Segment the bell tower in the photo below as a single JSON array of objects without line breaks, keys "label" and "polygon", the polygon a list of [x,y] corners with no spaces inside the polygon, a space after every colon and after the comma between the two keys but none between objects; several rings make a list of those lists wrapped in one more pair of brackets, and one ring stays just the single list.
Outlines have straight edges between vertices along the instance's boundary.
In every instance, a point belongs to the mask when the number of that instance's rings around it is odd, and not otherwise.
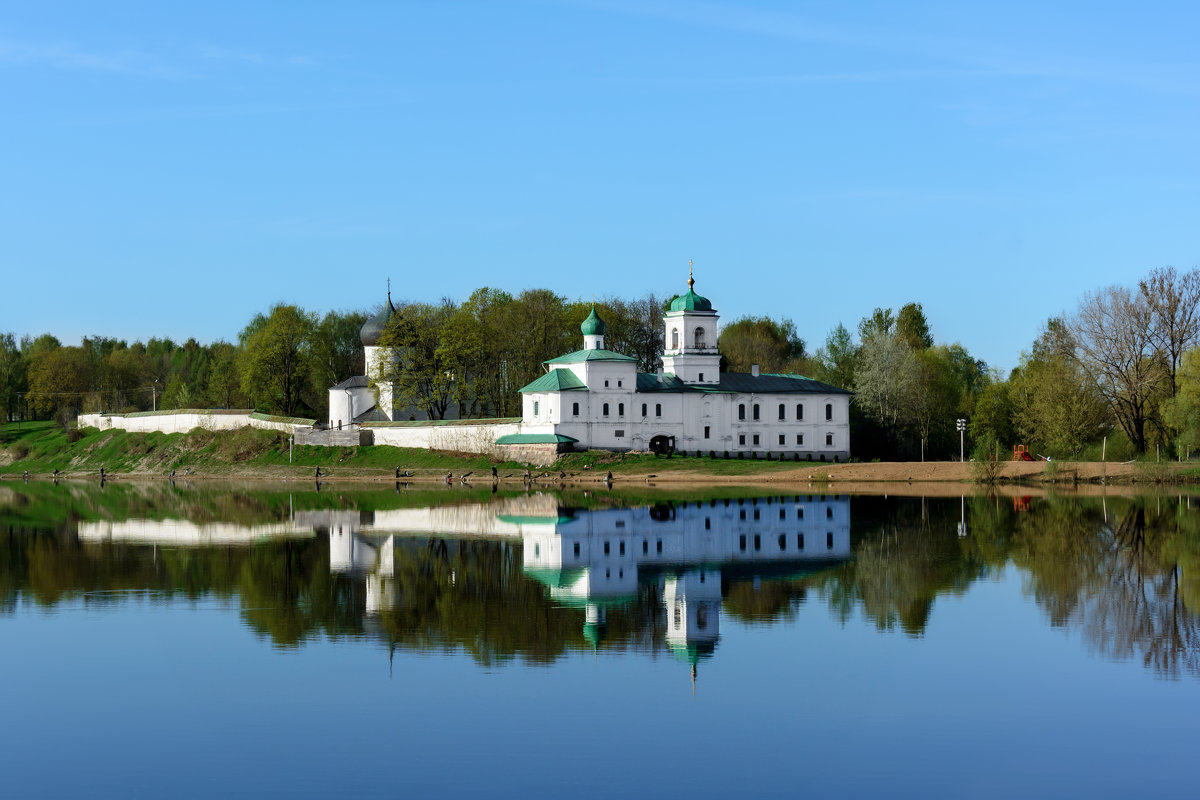
[{"label": "bell tower", "polygon": [[688,292],[673,299],[664,315],[665,335],[665,347],[662,362],[664,372],[673,374],[685,383],[707,385],[718,385],[720,357],[717,347],[719,317],[708,299],[694,292],[694,278],[689,261]]}]

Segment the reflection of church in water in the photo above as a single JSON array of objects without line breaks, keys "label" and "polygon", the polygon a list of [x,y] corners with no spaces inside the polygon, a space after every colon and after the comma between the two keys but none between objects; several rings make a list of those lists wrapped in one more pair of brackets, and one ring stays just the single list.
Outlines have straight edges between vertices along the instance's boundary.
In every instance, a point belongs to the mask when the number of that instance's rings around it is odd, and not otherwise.
[{"label": "reflection of church in water", "polygon": [[456,506],[427,509],[367,512],[326,511],[297,514],[297,524],[329,531],[331,571],[364,579],[368,615],[393,608],[399,599],[394,576],[397,537],[440,536],[521,540],[524,573],[542,583],[555,603],[584,610],[584,637],[596,648],[604,640],[608,611],[633,602],[648,584],[661,601],[666,642],[677,657],[692,664],[712,654],[719,640],[723,586],[746,580],[756,588],[764,581],[802,576],[850,558],[850,503],[844,495],[797,496],[691,502],[635,508],[570,511],[551,505],[531,513],[506,513],[491,506]]},{"label": "reflection of church in water", "polygon": [[757,589],[766,581],[800,577],[850,558],[850,504],[847,496],[809,495],[680,502],[643,507],[583,510],[561,508],[553,495],[534,495],[473,504],[372,511],[344,510],[296,511],[287,520],[257,525],[191,522],[177,519],[80,522],[79,534],[82,541],[187,547],[237,546],[275,539],[329,537],[329,570],[364,592],[363,604],[368,626],[404,604],[396,569],[418,540],[486,540],[520,546],[523,574],[541,583],[554,604],[584,611],[583,637],[596,649],[606,640],[609,612],[653,598],[666,644],[676,656],[692,664],[712,654],[720,637],[723,598],[731,586],[746,583]]}]

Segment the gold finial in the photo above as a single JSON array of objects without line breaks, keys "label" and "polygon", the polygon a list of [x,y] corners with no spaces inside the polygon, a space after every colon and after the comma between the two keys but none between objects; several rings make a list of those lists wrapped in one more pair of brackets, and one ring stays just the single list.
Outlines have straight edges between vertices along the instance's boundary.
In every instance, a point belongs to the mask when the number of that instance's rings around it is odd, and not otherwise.
[{"label": "gold finial", "polygon": [[693,268],[693,260],[689,258],[689,281],[688,279],[689,290],[691,290],[694,285]]}]

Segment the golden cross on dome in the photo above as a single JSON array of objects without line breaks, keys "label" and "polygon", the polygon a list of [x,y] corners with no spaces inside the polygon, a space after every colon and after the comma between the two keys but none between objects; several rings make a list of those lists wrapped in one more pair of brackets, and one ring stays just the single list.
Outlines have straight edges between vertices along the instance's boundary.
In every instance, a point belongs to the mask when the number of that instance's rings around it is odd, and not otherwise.
[{"label": "golden cross on dome", "polygon": [[691,290],[694,285],[693,268],[693,260],[689,258],[689,281],[688,279],[689,290]]}]

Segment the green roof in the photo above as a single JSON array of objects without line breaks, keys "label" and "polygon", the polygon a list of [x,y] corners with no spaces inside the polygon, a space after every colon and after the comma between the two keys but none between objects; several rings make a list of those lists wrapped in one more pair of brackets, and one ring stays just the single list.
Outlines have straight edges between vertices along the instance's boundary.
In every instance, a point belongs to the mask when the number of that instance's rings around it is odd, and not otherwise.
[{"label": "green roof", "polygon": [[554,444],[573,443],[578,441],[577,439],[560,434],[509,434],[496,438],[496,444],[510,445],[523,444]]},{"label": "green roof", "polygon": [[580,350],[542,362],[546,364],[559,364],[578,363],[588,361],[605,361],[636,362],[637,359],[612,351],[601,349]]},{"label": "green roof", "polygon": [[512,524],[565,524],[576,520],[576,517],[563,514],[559,514],[552,516],[518,515],[499,514],[496,519]]},{"label": "green roof", "polygon": [[695,293],[693,289],[689,287],[688,293],[675,297],[670,304],[669,310],[673,312],[680,311],[713,311],[711,302],[707,299]]},{"label": "green roof", "polygon": [[606,331],[606,325],[602,319],[598,316],[594,304],[589,315],[581,325],[581,331],[583,335],[604,335]]},{"label": "green roof", "polygon": [[586,385],[568,369],[554,369],[519,389],[520,392],[562,391],[579,390],[587,390]]}]

